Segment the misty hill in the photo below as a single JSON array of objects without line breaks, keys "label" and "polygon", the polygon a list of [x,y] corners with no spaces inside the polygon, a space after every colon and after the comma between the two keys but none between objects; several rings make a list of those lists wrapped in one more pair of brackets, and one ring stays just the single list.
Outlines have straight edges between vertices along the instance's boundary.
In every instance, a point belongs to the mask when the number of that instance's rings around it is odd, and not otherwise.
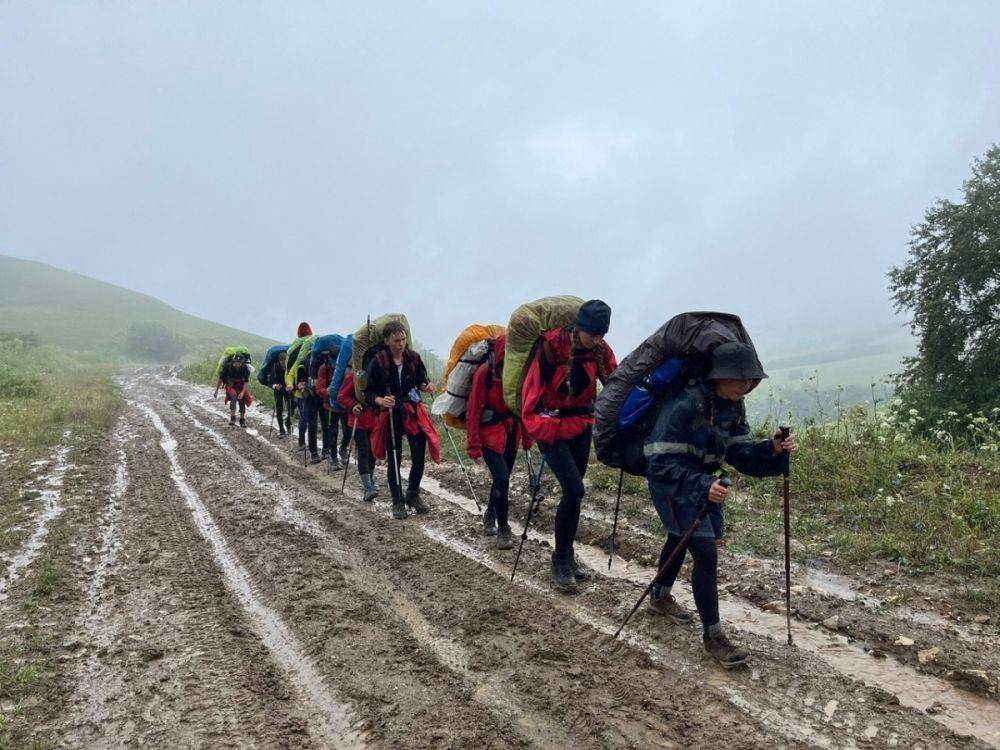
[{"label": "misty hill", "polygon": [[218,352],[225,345],[244,344],[254,351],[261,351],[274,342],[266,338],[208,321],[182,312],[153,297],[37,262],[0,255],[0,334],[36,334],[39,344],[53,346],[99,360],[148,362],[189,360]]}]

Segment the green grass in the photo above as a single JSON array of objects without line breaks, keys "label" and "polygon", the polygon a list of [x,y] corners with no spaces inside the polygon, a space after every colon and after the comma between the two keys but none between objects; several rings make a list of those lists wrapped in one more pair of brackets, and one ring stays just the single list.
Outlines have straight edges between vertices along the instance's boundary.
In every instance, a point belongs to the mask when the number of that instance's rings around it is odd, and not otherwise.
[{"label": "green grass", "polygon": [[69,353],[44,346],[32,349],[0,345],[0,443],[16,443],[35,453],[56,443],[64,430],[71,427],[78,432],[97,434],[105,432],[110,426],[119,395],[109,377],[110,368],[82,363]]}]

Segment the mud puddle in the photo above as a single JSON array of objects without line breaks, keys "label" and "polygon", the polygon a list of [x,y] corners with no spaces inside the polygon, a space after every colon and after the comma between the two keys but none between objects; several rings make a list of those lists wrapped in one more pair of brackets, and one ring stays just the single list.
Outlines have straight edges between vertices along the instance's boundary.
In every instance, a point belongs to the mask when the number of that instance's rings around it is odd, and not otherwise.
[{"label": "mud puddle", "polygon": [[170,464],[174,484],[187,503],[200,533],[209,544],[230,588],[239,600],[264,644],[289,676],[311,708],[310,722],[316,737],[330,748],[353,750],[363,750],[365,743],[363,736],[355,727],[357,723],[352,707],[335,699],[291,631],[278,614],[265,605],[255,593],[248,573],[235,557],[204,504],[188,483],[177,455],[177,443],[158,414],[146,405],[132,402],[132,406],[141,411],[148,417],[162,438],[160,445]]},{"label": "mud puddle", "polygon": [[[928,713],[935,720],[959,734],[974,736],[995,747],[1000,747],[1000,713],[995,702],[956,688],[944,681],[921,673],[892,659],[874,659],[858,645],[849,643],[847,637],[828,634],[793,620],[792,633],[795,647],[814,654],[848,677],[880,688],[896,696],[903,705]],[[737,629],[782,642],[786,639],[786,621],[784,615],[765,612],[749,605],[721,595],[719,603],[722,619]],[[577,558],[599,574],[628,581],[645,588],[657,570],[615,556],[608,571],[608,554],[599,548],[588,545],[575,544]],[[425,477],[424,484],[431,493],[472,514],[477,514],[473,500],[444,488],[434,477]],[[681,603],[693,609],[693,600],[687,587],[680,587],[673,593]],[[549,542],[551,535],[529,530],[529,540]],[[511,522],[516,537],[523,529]]]},{"label": "mud puddle", "polygon": [[[31,519],[34,529],[29,539],[14,553],[7,558],[8,565],[0,581],[0,602],[7,600],[9,587],[21,577],[22,573],[38,556],[44,545],[51,523],[63,513],[62,496],[62,488],[66,474],[70,467],[68,460],[70,431],[63,433],[62,443],[55,453],[50,471],[36,482],[38,511]],[[48,459],[32,463],[39,468],[50,465]]]}]

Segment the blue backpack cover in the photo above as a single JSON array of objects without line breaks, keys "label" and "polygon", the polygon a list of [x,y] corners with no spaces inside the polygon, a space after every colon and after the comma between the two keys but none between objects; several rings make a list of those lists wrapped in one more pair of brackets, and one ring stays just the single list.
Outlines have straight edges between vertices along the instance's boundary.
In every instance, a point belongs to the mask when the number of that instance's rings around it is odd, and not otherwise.
[{"label": "blue backpack cover", "polygon": [[315,337],[310,355],[309,372],[309,377],[315,377],[321,364],[327,355],[338,356],[344,340],[343,336],[339,334],[326,334]]},{"label": "blue backpack cover", "polygon": [[260,368],[257,373],[258,382],[262,385],[267,385],[267,381],[270,374],[270,370],[273,363],[277,360],[280,353],[285,352],[289,349],[289,345],[285,344],[280,344],[268,348],[266,352]]},{"label": "blue backpack cover", "polygon": [[350,366],[353,349],[353,334],[349,334],[343,341],[341,345],[339,354],[336,362],[334,375],[329,392],[329,402],[332,409],[339,412],[343,411],[337,403],[337,394],[344,380],[348,366]]}]

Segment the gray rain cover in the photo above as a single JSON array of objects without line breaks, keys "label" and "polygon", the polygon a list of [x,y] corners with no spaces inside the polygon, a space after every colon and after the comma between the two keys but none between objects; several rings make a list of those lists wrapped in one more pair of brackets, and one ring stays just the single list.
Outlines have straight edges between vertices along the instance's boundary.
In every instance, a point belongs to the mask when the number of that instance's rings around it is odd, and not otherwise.
[{"label": "gray rain cover", "polygon": [[[686,312],[670,319],[625,357],[603,387],[596,400],[594,438],[597,457],[604,464],[641,476],[645,474],[645,464],[639,444],[638,451],[626,450],[628,442],[617,432],[618,418],[624,402],[634,386],[638,384],[655,368],[667,359],[680,358],[685,360],[684,373],[706,372],[714,348],[722,343],[736,341],[754,346],[739,317],[733,314],[717,312]],[[644,440],[644,436],[634,436],[636,440]]]}]

